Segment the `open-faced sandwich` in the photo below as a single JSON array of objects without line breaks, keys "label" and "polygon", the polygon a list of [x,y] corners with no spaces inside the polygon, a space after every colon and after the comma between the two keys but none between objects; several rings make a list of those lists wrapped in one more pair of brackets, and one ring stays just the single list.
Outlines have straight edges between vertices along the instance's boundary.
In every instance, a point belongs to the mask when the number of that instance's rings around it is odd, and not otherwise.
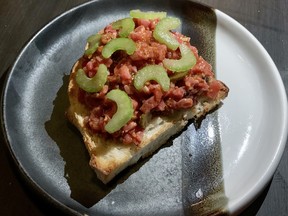
[{"label": "open-faced sandwich", "polygon": [[218,105],[228,95],[228,88],[220,81],[216,79],[211,67],[198,53],[197,49],[190,44],[190,38],[172,30],[178,28],[181,24],[179,18],[167,17],[165,12],[144,12],[137,10],[131,10],[130,17],[113,22],[96,34],[88,38],[84,54],[75,64],[71,72],[68,90],[70,106],[67,112],[67,117],[79,130],[83,136],[84,142],[91,157],[90,165],[102,182],[107,183],[121,171],[130,165],[135,163],[142,157],[146,157],[155,151],[171,137],[180,131],[187,124],[189,119],[201,117]]}]

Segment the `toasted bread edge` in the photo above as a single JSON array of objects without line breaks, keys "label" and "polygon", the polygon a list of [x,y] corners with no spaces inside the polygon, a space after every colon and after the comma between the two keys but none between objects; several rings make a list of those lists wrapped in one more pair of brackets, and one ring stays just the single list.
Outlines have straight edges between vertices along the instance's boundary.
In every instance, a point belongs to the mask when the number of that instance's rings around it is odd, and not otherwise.
[{"label": "toasted bread edge", "polygon": [[154,117],[145,129],[143,139],[140,145],[125,145],[119,141],[102,138],[100,135],[94,134],[84,125],[84,119],[88,114],[88,110],[83,105],[78,102],[78,93],[79,89],[75,80],[75,76],[82,63],[82,59],[79,59],[75,64],[72,69],[69,82],[68,91],[70,106],[66,113],[69,121],[78,128],[82,135],[86,147],[90,155],[90,166],[96,173],[98,178],[105,184],[112,180],[115,176],[127,167],[137,162],[141,158],[147,157],[167,142],[168,139],[183,129],[190,119],[201,117],[213,109],[227,96],[229,89],[224,85],[220,92],[215,100],[199,102],[192,109],[181,111],[171,118],[159,117]]}]

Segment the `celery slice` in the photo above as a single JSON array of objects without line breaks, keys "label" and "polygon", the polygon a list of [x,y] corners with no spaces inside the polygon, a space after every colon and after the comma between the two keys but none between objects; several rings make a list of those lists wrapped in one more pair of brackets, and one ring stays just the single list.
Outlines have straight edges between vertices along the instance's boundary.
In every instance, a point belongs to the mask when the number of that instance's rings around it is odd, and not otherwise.
[{"label": "celery slice", "polygon": [[84,51],[86,52],[84,54],[87,56],[89,56],[93,54],[97,49],[98,48],[101,37],[101,35],[99,34],[95,34],[97,35],[91,35],[90,38],[89,36],[87,40],[88,44],[88,49]]},{"label": "celery slice", "polygon": [[174,73],[173,75],[169,76],[170,79],[173,83],[173,81],[177,81],[183,79],[183,77],[185,77],[188,73],[188,71],[186,71],[182,72]]},{"label": "celery slice", "polygon": [[138,10],[131,10],[130,12],[130,16],[134,18],[143,19],[159,19],[157,18],[161,19],[166,17],[167,13],[165,12],[157,12],[151,11],[145,12]]},{"label": "celery slice", "polygon": [[176,50],[179,46],[179,42],[177,40],[170,31],[171,30],[177,28],[181,25],[181,21],[177,18],[170,17],[166,17],[158,22],[153,33],[153,37],[159,42],[166,45],[166,46],[172,50]]},{"label": "celery slice", "polygon": [[193,68],[196,63],[196,57],[188,46],[184,44],[181,44],[179,48],[180,48],[181,55],[181,59],[177,60],[173,59],[164,59],[163,62],[164,67],[174,72],[182,72],[187,71],[192,68]]},{"label": "celery slice", "polygon": [[152,114],[149,112],[141,114],[139,123],[142,128],[146,128],[151,121],[152,117]]},{"label": "celery slice", "polygon": [[108,75],[108,71],[107,67],[103,64],[100,64],[98,68],[97,72],[94,77],[91,78],[87,77],[83,69],[79,69],[77,72],[76,77],[76,81],[80,88],[86,91],[87,92],[91,92],[91,93],[95,92],[99,92],[103,87],[105,84],[107,80]]},{"label": "celery slice", "polygon": [[120,28],[119,35],[121,37],[128,37],[130,33],[134,30],[135,26],[135,24],[132,18],[125,18],[120,20],[119,20],[113,23],[112,26],[113,28],[119,30]]},{"label": "celery slice", "polygon": [[134,112],[132,102],[129,96],[123,91],[118,89],[114,89],[107,93],[107,98],[115,102],[117,106],[117,111],[105,126],[105,130],[110,134],[115,132],[121,129],[132,117]]},{"label": "celery slice", "polygon": [[132,55],[136,49],[136,45],[134,41],[132,39],[126,38],[117,38],[110,40],[103,48],[102,52],[102,56],[105,58],[109,58],[115,51],[120,50],[125,50],[128,55]]},{"label": "celery slice", "polygon": [[137,72],[134,78],[134,87],[139,91],[143,88],[146,82],[150,80],[153,80],[159,83],[164,91],[168,91],[170,87],[170,80],[164,67],[163,67],[159,65],[150,65],[146,66]]}]

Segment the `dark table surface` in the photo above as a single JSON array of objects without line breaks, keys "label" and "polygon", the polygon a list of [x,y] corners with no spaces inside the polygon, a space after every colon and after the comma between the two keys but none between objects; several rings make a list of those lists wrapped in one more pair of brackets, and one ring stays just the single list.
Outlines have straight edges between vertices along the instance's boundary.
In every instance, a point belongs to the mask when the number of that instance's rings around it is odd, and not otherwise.
[{"label": "dark table surface", "polygon": [[[266,49],[276,64],[283,80],[287,91],[288,87],[288,10],[288,0],[201,0],[200,2],[207,4],[221,10],[235,19],[250,31],[262,44]],[[0,0],[0,60],[1,64],[0,71],[1,82],[0,87],[3,88],[3,81],[7,72],[10,68],[21,49],[30,38],[42,27],[58,15],[67,10],[82,3],[87,2],[87,0],[51,0],[47,1],[31,0],[9,0],[11,1]],[[0,215],[51,215],[60,212],[49,204],[44,197],[40,197],[31,190],[22,179],[14,164],[10,155],[8,149],[3,140],[3,136],[1,133],[0,154]],[[264,190],[251,206],[243,212],[243,215],[259,215],[257,216],[272,215],[283,216],[288,214],[288,146],[286,145],[281,161],[269,185]]]}]

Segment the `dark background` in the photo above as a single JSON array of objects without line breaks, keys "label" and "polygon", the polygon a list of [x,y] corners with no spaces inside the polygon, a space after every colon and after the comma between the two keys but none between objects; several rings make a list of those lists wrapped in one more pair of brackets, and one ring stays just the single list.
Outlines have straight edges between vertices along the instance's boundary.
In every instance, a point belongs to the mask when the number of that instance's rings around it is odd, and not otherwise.
[{"label": "dark background", "polygon": [[[288,87],[288,10],[288,0],[202,0],[198,2],[207,4],[221,10],[235,19],[250,31],[262,44],[266,49],[276,64],[283,80],[287,91]],[[0,78],[1,76],[0,88],[2,88],[6,73],[10,68],[22,48],[31,37],[46,24],[58,15],[71,8],[87,1],[83,0],[51,0],[47,1],[33,0],[0,0]],[[0,215],[35,215],[37,216],[50,215],[59,211],[48,204],[43,197],[39,197],[36,193],[30,190],[22,179],[15,166],[1,135],[0,136]],[[288,150],[286,146],[282,159],[269,185],[258,198],[242,215],[255,215],[259,216],[274,215],[280,216],[288,215]]]}]

